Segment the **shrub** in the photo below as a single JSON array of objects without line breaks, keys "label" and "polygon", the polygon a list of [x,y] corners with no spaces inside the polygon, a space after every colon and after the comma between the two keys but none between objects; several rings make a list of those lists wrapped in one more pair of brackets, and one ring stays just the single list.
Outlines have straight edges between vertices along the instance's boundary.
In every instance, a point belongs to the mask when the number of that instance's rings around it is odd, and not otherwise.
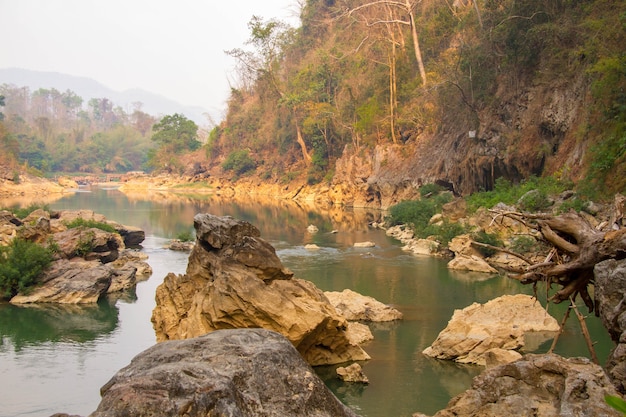
[{"label": "shrub", "polygon": [[513,205],[517,204],[521,197],[528,193],[532,190],[536,190],[536,198],[529,200],[527,210],[534,210],[546,208],[550,203],[548,196],[558,194],[567,189],[571,189],[572,185],[571,183],[559,180],[554,177],[546,177],[540,178],[533,176],[515,186],[509,181],[502,177],[496,179],[494,189],[490,191],[484,191],[475,193],[467,197],[467,204],[470,213],[475,212],[479,207],[490,208],[499,203],[503,203],[509,205]]},{"label": "shrub", "polygon": [[424,237],[434,235],[437,239],[442,245],[447,246],[450,241],[455,237],[463,234],[467,232],[467,228],[459,223],[451,222],[444,220],[443,224],[439,225],[431,225],[425,229],[426,236],[422,236]]},{"label": "shrub", "polygon": [[230,153],[222,164],[222,168],[227,171],[233,171],[237,175],[241,175],[256,168],[256,164],[249,154],[248,150],[237,150]]},{"label": "shrub", "polygon": [[102,230],[106,232],[113,233],[117,233],[116,229],[112,226],[106,223],[93,220],[86,220],[82,218],[77,218],[68,223],[67,221],[66,226],[70,229],[79,227],[94,228]]},{"label": "shrub", "polygon": [[194,237],[193,233],[187,230],[188,231],[183,231],[177,234],[176,239],[181,241],[182,242],[188,242],[193,240],[195,238]]},{"label": "shrub", "polygon": [[14,208],[12,209],[6,208],[6,210],[11,211],[17,218],[22,219],[23,219],[29,215],[29,214],[38,209],[42,209],[46,211],[49,211],[49,206],[45,205],[32,204],[24,208]]},{"label": "shrub", "polygon": [[92,231],[88,231],[85,233],[81,233],[79,240],[76,247],[75,256],[84,257],[88,254],[92,252],[94,248],[94,243],[95,233]]},{"label": "shrub", "polygon": [[443,188],[437,184],[431,183],[430,184],[426,184],[420,187],[419,190],[420,195],[423,197],[427,196],[429,194],[437,194],[442,191],[443,191]]},{"label": "shrub", "polygon": [[[502,241],[494,234],[488,233],[482,230],[472,234],[472,239],[477,242],[486,244],[497,247],[502,247],[503,245]],[[496,250],[489,248],[482,247],[478,246],[477,249],[480,253],[487,257],[494,255],[496,252]]]},{"label": "shrub", "polygon": [[524,194],[518,201],[518,206],[522,209],[531,212],[537,212],[542,211],[546,209],[552,205],[552,203],[544,190],[533,189]]},{"label": "shrub", "polygon": [[521,254],[532,252],[535,252],[538,248],[538,243],[535,238],[530,236],[526,236],[522,235],[523,236],[517,236],[511,239],[511,243],[510,247],[511,251]]},{"label": "shrub", "polygon": [[52,261],[52,256],[51,251],[35,243],[17,238],[12,240],[11,245],[4,247],[0,247],[0,297],[6,299],[10,299],[19,292],[27,293],[37,282],[37,278],[49,265]]},{"label": "shrub", "polygon": [[422,235],[429,232],[425,229],[429,226],[429,222],[432,216],[441,210],[441,207],[446,203],[452,200],[452,196],[448,193],[439,193],[429,198],[423,198],[419,200],[411,200],[403,201],[390,207],[389,212],[389,219],[392,225],[406,224],[411,226],[415,232],[420,237],[425,237]]}]

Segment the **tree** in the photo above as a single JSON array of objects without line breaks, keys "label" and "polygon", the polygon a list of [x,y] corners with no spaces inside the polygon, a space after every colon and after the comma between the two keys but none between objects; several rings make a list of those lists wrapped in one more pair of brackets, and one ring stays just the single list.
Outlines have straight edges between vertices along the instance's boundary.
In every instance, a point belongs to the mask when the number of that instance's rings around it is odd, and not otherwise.
[{"label": "tree", "polygon": [[238,60],[241,72],[245,79],[253,78],[257,86],[266,85],[279,96],[283,104],[289,106],[295,120],[296,140],[301,149],[304,162],[308,166],[313,162],[302,133],[299,101],[293,97],[285,97],[285,89],[278,75],[284,52],[286,47],[292,40],[295,33],[291,27],[283,22],[273,19],[266,21],[254,15],[248,25],[251,32],[250,39],[245,43],[255,47],[256,51],[245,51],[239,48],[227,51],[227,54]]},{"label": "tree", "polygon": [[189,150],[193,151],[199,148],[201,144],[197,139],[198,127],[194,121],[188,119],[183,115],[177,113],[163,117],[158,123],[153,126],[153,134],[151,139],[159,144],[162,148],[166,148],[169,152],[180,153]]},{"label": "tree", "polygon": [[[346,10],[342,16],[353,17],[359,14],[359,19],[365,23],[367,27],[382,25],[388,26],[388,30],[393,30],[393,25],[404,25],[410,28],[413,44],[413,51],[424,87],[427,82],[425,70],[420,47],[414,15],[415,8],[422,0],[406,0],[402,1],[386,0],[377,0]],[[373,9],[375,14],[366,15],[359,12],[369,9]],[[399,11],[407,17],[399,17],[396,11]],[[395,39],[390,41],[395,45]]]},{"label": "tree", "polygon": [[[0,95],[0,107],[4,107],[5,105],[5,99],[4,95]],[[0,112],[0,120],[1,122],[4,118],[4,113],[2,112]]]}]

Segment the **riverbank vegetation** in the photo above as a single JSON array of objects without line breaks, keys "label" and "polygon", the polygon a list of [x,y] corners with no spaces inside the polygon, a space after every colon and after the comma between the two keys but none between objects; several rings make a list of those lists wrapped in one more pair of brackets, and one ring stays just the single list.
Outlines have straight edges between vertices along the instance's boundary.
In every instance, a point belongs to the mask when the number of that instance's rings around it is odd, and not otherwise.
[{"label": "riverbank vegetation", "polygon": [[52,250],[39,244],[15,237],[8,246],[0,246],[0,299],[8,300],[20,292],[27,293],[31,287],[37,283],[37,279],[41,274],[50,264],[53,258],[53,254]]},{"label": "riverbank vegetation", "polygon": [[[3,161],[43,172],[122,172],[141,169],[193,176],[222,175],[234,180],[253,175],[263,182],[286,183],[300,180],[309,185],[342,181],[353,166],[340,159],[359,156],[366,160],[377,148],[393,149],[401,158],[378,167],[385,176],[399,176],[409,170],[416,183],[442,179],[463,195],[513,185],[553,178],[572,185],[579,195],[600,200],[626,190],[626,176],[617,174],[626,172],[624,89],[626,85],[626,61],[622,55],[626,36],[626,0],[565,1],[470,1],[442,2],[432,0],[399,2],[355,0],[320,1],[308,0],[300,4],[301,26],[294,28],[281,21],[253,16],[249,22],[250,36],[244,45],[226,52],[238,62],[224,119],[210,132],[202,150],[191,125],[175,114],[158,119],[145,113],[138,102],[129,113],[105,98],[85,102],[73,92],[42,88],[32,92],[18,86],[0,85],[4,117],[0,127]],[[530,209],[546,204],[542,191],[527,202]],[[176,125],[176,135],[166,134],[165,125]],[[583,197],[570,204],[584,205]],[[488,204],[469,201],[471,207]]]}]

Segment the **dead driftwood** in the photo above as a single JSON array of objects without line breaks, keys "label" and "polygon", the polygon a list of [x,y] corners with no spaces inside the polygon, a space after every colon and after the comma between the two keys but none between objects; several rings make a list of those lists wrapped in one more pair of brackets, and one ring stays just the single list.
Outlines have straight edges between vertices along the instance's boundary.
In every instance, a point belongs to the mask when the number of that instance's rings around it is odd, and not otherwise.
[{"label": "dead driftwood", "polygon": [[[582,216],[574,211],[558,215],[500,211],[492,210],[494,222],[502,215],[518,221],[537,232],[536,237],[541,239],[551,247],[545,258],[538,262],[532,262],[529,258],[504,249],[476,242],[472,242],[475,245],[501,251],[511,254],[525,261],[527,266],[519,268],[504,268],[506,275],[525,284],[532,284],[536,292],[538,283],[545,283],[549,302],[558,303],[568,300],[577,317],[581,317],[576,309],[575,300],[579,295],[591,313],[597,310],[595,301],[591,295],[590,286],[594,285],[594,265],[608,259],[626,259],[626,229],[623,225],[625,196],[617,195],[614,202],[613,211],[609,220],[602,223],[595,228]],[[586,329],[584,320],[580,320],[584,335]],[[492,265],[502,271],[502,266]],[[559,288],[550,295],[555,286]]]}]

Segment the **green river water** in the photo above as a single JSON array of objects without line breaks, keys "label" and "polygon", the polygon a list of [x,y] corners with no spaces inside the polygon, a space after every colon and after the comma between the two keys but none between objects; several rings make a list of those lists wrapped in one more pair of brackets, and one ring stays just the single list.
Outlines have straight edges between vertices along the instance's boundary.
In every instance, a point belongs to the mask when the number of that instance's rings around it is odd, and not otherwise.
[{"label": "green river water", "polygon": [[[350,289],[392,305],[404,313],[404,319],[400,322],[370,325],[376,340],[363,345],[372,358],[361,365],[371,384],[365,386],[339,383],[332,367],[315,368],[318,373],[341,400],[363,417],[407,417],[416,412],[432,414],[446,405],[450,398],[468,388],[472,378],[483,369],[427,358],[420,352],[432,343],[451,317],[454,310],[478,302],[482,303],[504,294],[528,293],[532,290],[504,277],[448,271],[445,260],[410,255],[402,251],[400,243],[386,236],[383,231],[369,227],[368,222],[379,220],[383,214],[375,211],[350,210],[325,213],[282,201],[231,201],[212,197],[139,195],[128,196],[114,189],[94,188],[71,194],[48,205],[53,209],[91,209],[121,223],[139,227],[147,232],[143,248],[154,271],[149,280],[138,283],[135,291],[91,306],[40,305],[23,307],[0,303],[0,417],[49,416],[57,412],[86,416],[95,410],[100,400],[99,389],[137,354],[155,343],[155,336],[150,322],[155,290],[168,272],[184,273],[188,254],[163,249],[164,244],[181,232],[193,230],[193,215],[202,212],[231,216],[251,222],[261,230],[262,237],[273,245],[282,261],[297,277],[310,280],[324,291]],[[557,353],[567,356],[589,356],[576,322],[571,318],[557,347]],[[604,361],[612,344],[597,318],[589,317],[588,323],[599,357]],[[353,243],[366,240],[376,242],[375,248],[355,249]],[[551,306],[551,312],[560,321],[564,306]],[[306,243],[314,243],[322,248],[317,251],[305,250]],[[311,235],[306,229],[309,224],[317,225],[319,232]],[[541,353],[549,348],[548,340],[537,347]]]}]

